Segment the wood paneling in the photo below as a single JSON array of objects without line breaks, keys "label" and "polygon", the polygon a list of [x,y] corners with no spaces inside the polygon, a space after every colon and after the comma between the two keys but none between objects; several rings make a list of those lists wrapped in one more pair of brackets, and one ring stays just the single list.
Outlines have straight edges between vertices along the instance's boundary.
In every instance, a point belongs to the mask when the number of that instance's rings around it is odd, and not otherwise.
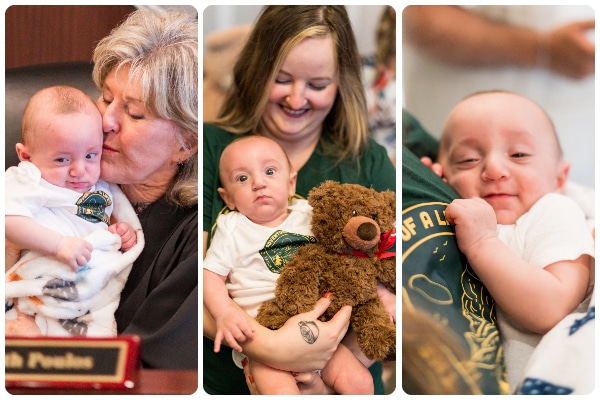
[{"label": "wood paneling", "polygon": [[72,61],[86,61],[91,60],[93,50],[97,42],[105,36],[135,8],[131,6],[69,6],[13,5],[6,9],[5,16],[5,68],[10,68],[28,65]]}]

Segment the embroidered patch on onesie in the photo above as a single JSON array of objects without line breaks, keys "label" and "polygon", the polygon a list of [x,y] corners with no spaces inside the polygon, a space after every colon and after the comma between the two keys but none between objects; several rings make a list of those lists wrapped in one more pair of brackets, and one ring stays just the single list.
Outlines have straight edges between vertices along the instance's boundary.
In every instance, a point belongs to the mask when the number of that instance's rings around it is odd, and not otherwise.
[{"label": "embroidered patch on onesie", "polygon": [[316,243],[316,238],[309,235],[304,235],[278,230],[272,234],[266,242],[264,248],[258,252],[262,257],[269,270],[274,273],[280,274],[283,266],[287,263],[292,255],[296,253],[299,248],[304,245],[310,243]]},{"label": "embroidered patch on onesie", "polygon": [[108,225],[110,224],[109,218],[105,212],[106,207],[112,205],[112,202],[108,194],[103,191],[96,191],[92,192],[86,192],[76,201],[77,211],[76,215],[88,221],[95,223],[104,222]]}]

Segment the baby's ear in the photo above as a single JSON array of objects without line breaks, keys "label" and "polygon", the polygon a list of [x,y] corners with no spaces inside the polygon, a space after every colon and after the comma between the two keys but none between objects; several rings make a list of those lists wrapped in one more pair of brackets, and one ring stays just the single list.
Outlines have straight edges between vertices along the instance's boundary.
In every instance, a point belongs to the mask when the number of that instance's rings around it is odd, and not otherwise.
[{"label": "baby's ear", "polygon": [[16,150],[18,157],[20,161],[30,161],[31,156],[29,151],[27,147],[22,143],[17,143],[16,146]]},{"label": "baby's ear", "polygon": [[296,193],[297,173],[298,172],[293,172],[290,174],[289,185],[289,191],[288,195],[291,197],[293,197]]},{"label": "baby's ear", "polygon": [[557,169],[556,187],[556,191],[560,193],[564,193],[566,184],[568,179],[568,175],[570,168],[570,162],[566,161],[561,161],[558,166]]},{"label": "baby's ear", "polygon": [[220,186],[217,190],[219,194],[229,209],[233,211],[235,210],[235,204],[233,200],[229,195],[226,189]]}]

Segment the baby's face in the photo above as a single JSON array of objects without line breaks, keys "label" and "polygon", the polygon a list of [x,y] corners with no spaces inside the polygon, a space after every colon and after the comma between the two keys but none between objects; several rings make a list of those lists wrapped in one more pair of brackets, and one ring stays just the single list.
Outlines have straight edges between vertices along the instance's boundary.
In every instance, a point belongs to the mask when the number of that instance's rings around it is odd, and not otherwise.
[{"label": "baby's face", "polygon": [[442,166],[444,177],[462,198],[482,197],[495,209],[498,224],[512,224],[532,206],[539,198],[548,193],[560,190],[565,182],[568,170],[568,163],[561,162],[558,144],[550,122],[542,111],[528,100],[512,94],[502,93],[480,95],[466,100],[454,109],[449,118],[444,131],[439,160]]},{"label": "baby's face", "polygon": [[295,174],[291,173],[289,164],[283,150],[274,142],[265,138],[259,136],[232,143],[224,152],[221,164],[222,174],[221,174],[223,189],[219,190],[229,209],[236,209],[254,222],[263,225],[269,226],[287,213],[289,196],[293,196],[295,191]]},{"label": "baby's face", "polygon": [[40,123],[34,135],[36,143],[30,150],[30,161],[40,169],[43,179],[56,186],[70,189],[80,193],[88,192],[100,177],[100,163],[103,139],[102,120],[99,113],[78,113],[50,116],[46,125]]}]

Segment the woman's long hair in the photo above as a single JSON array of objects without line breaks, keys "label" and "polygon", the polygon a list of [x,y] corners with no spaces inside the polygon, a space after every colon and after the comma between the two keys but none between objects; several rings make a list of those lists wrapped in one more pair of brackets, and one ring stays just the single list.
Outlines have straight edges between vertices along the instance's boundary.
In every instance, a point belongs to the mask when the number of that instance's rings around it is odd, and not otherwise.
[{"label": "woman's long hair", "polygon": [[361,77],[361,61],[351,24],[344,6],[266,6],[260,15],[234,68],[234,81],[215,124],[233,133],[261,132],[261,120],[272,86],[287,56],[293,47],[306,38],[331,36],[335,44],[335,52],[338,83],[338,93],[331,111],[324,121],[324,130],[335,144],[337,156],[341,159],[348,157],[357,158],[362,154],[368,135],[368,125],[366,104]]}]

